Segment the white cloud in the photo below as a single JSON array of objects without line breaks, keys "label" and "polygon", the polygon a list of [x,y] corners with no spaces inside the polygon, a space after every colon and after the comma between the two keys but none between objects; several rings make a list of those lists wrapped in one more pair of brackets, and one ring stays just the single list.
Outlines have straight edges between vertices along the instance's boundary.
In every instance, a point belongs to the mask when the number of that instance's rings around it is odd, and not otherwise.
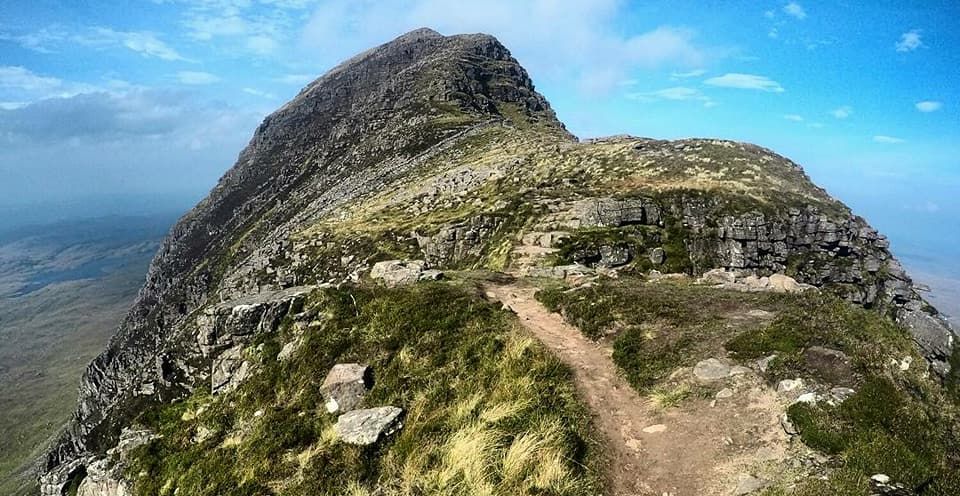
[{"label": "white cloud", "polygon": [[755,90],[778,93],[785,92],[784,88],[776,81],[764,76],[736,73],[729,73],[722,76],[711,78],[703,82],[708,85],[720,87],[743,89]]},{"label": "white cloud", "polygon": [[784,119],[795,122],[803,122],[804,120],[805,119],[801,116],[796,114],[786,114],[785,116],[784,114]]},{"label": "white cloud", "polygon": [[638,93],[628,93],[626,97],[634,100],[648,102],[659,100],[680,101],[697,101],[702,103],[707,107],[712,107],[717,104],[709,97],[705,95],[698,89],[686,87],[672,87],[650,92]]},{"label": "white cloud", "polygon": [[55,46],[68,38],[68,34],[60,27],[55,25],[39,29],[35,32],[20,34],[0,33],[0,40],[5,41],[10,41],[18,44],[23,48],[46,54],[57,52]]},{"label": "white cloud", "polygon": [[205,72],[195,71],[181,71],[177,73],[177,78],[180,83],[190,85],[201,85],[212,84],[220,81],[220,78],[216,75]]},{"label": "white cloud", "polygon": [[257,2],[246,0],[170,0],[185,6],[181,18],[181,25],[185,28],[187,37],[197,41],[206,41],[217,40],[231,55],[248,54],[263,57],[275,54],[281,46],[293,45],[292,39],[299,31],[308,15],[307,9],[322,3],[315,0],[261,0]]},{"label": "white cloud", "polygon": [[774,19],[776,16],[776,11],[772,10],[768,10],[764,12],[764,16],[768,19]]},{"label": "white cloud", "polygon": [[708,72],[704,69],[699,69],[685,72],[672,72],[670,77],[673,79],[684,79],[698,77],[702,76]]},{"label": "white cloud", "polygon": [[241,90],[245,93],[263,98],[272,100],[278,98],[274,94],[260,90],[255,88],[246,87]]},{"label": "white cloud", "polygon": [[878,143],[889,144],[897,144],[904,143],[906,140],[899,138],[890,136],[882,135],[877,135],[873,137],[873,141]]},{"label": "white cloud", "polygon": [[308,83],[316,79],[319,75],[301,74],[287,74],[282,76],[274,78],[273,81],[284,84],[299,85],[303,85]]},{"label": "white cloud", "polygon": [[69,97],[81,93],[101,90],[98,86],[85,83],[69,82],[56,77],[38,74],[22,66],[0,66],[0,90],[4,90],[2,96],[10,105],[22,102],[30,102],[45,98],[58,97]]},{"label": "white cloud", "polygon": [[41,76],[21,66],[0,66],[0,88],[11,88],[32,91],[48,91],[60,87],[64,82],[58,78]]},{"label": "white cloud", "polygon": [[255,35],[246,39],[245,46],[251,52],[258,55],[268,55],[277,51],[280,45],[274,38],[264,35]]},{"label": "white cloud", "polygon": [[154,33],[145,31],[116,31],[110,28],[98,27],[93,29],[88,33],[72,36],[71,40],[88,46],[101,47],[121,46],[140,54],[145,57],[151,57],[169,61],[183,61],[192,62],[191,60],[181,55],[174,49],[159,39]]},{"label": "white cloud", "polygon": [[621,20],[628,3],[618,0],[547,0],[535,1],[495,0],[458,3],[454,9],[448,0],[409,0],[404,3],[345,0],[328,0],[320,3],[303,29],[302,48],[328,57],[323,62],[329,64],[415,28],[428,26],[444,34],[484,32],[495,35],[531,73],[536,81],[564,81],[587,93],[603,93],[615,90],[619,82],[630,78],[635,71],[666,68],[683,71],[705,67],[707,63],[727,55],[729,50],[706,46],[698,40],[696,31],[687,27],[663,25],[632,37],[613,27]]},{"label": "white cloud", "polygon": [[818,122],[808,123],[808,127],[812,128],[819,129],[824,127],[824,124]]},{"label": "white cloud", "polygon": [[910,52],[924,46],[922,39],[921,30],[916,29],[909,31],[902,34],[899,41],[895,43],[895,47],[896,51],[901,53]]},{"label": "white cloud", "polygon": [[791,1],[783,7],[783,11],[787,14],[801,20],[806,18],[807,14],[802,6],[795,1]]},{"label": "white cloud", "polygon": [[938,101],[921,101],[916,104],[916,108],[921,112],[927,113],[936,111],[942,109],[942,103]]},{"label": "white cloud", "polygon": [[843,106],[839,107],[830,112],[831,115],[838,119],[845,119],[849,117],[849,116],[853,114],[853,108],[847,104]]}]

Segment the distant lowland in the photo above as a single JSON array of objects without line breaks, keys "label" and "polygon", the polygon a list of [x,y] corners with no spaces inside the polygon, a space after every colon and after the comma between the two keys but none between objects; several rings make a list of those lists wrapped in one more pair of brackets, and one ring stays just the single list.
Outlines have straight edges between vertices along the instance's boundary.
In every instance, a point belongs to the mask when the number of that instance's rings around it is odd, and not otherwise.
[{"label": "distant lowland", "polygon": [[85,366],[106,345],[143,282],[147,267],[167,229],[176,219],[176,213],[137,216],[114,216],[11,227],[12,219],[6,218],[7,228],[0,228],[0,411],[4,412],[0,417],[0,495],[30,494],[36,492],[33,465],[49,439],[68,418],[75,404],[79,378]]}]

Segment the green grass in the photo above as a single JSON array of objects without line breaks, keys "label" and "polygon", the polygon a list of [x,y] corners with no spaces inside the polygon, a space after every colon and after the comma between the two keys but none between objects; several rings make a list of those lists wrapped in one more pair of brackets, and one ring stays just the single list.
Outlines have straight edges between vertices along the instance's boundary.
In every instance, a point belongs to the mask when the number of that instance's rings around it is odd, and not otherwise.
[{"label": "green grass", "polygon": [[[679,282],[644,283],[641,279],[625,276],[618,279],[603,279],[592,287],[570,290],[564,286],[542,289],[536,296],[549,310],[563,313],[565,319],[593,340],[611,336],[613,348],[613,359],[630,383],[644,393],[679,367],[692,365],[701,359],[716,355],[722,348],[722,344],[734,331],[729,325],[730,318],[749,309],[777,309],[789,300],[787,296],[767,293],[738,293]],[[754,327],[747,322],[737,322],[739,326]]]},{"label": "green grass", "polygon": [[[448,494],[453,495],[506,494],[583,495],[600,493],[599,452],[591,433],[589,417],[577,398],[570,373],[559,361],[518,330],[513,316],[478,297],[474,291],[441,282],[400,289],[371,288],[318,291],[312,295],[304,311],[323,324],[309,328],[294,359],[280,363],[274,357],[279,346],[263,346],[261,370],[230,395],[213,398],[203,392],[145,416],[140,420],[156,428],[164,437],[140,449],[128,473],[134,477],[137,495],[291,494],[343,494],[349,486],[351,494]],[[378,446],[361,448],[337,442],[331,430],[336,418],[325,413],[318,385],[334,362],[362,361],[374,367],[375,385],[365,400],[365,406],[394,405],[406,410],[404,429]],[[216,433],[202,444],[191,441],[200,424]],[[276,335],[259,339],[263,344],[292,337],[289,325]]]},{"label": "green grass", "polygon": [[799,375],[813,375],[813,379],[825,379],[803,366],[802,351],[811,346],[823,346],[845,352],[850,358],[855,372],[864,376],[881,371],[892,357],[914,356],[917,363],[921,362],[907,333],[881,314],[855,306],[831,294],[811,292],[795,298],[793,303],[782,310],[771,324],[760,330],[742,332],[726,343],[726,347],[735,357],[745,360],[761,358],[776,353],[778,358],[771,364],[768,378],[772,381]]},{"label": "green grass", "polygon": [[960,428],[957,405],[927,392],[923,397],[910,393],[924,389],[923,385],[904,380],[899,384],[885,376],[870,376],[855,395],[838,406],[798,404],[789,407],[788,414],[801,433],[804,444],[837,457],[844,463],[838,473],[830,478],[828,486],[834,491],[859,487],[869,475],[880,473],[887,474],[895,481],[926,495],[960,495]]}]

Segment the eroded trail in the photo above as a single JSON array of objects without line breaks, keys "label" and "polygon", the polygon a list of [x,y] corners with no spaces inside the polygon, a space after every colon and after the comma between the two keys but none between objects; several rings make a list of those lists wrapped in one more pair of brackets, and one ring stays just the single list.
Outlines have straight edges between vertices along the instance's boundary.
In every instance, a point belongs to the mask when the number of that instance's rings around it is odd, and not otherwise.
[{"label": "eroded trail", "polygon": [[578,387],[608,445],[608,478],[613,496],[688,496],[731,493],[736,485],[739,472],[750,466],[782,460],[786,441],[778,428],[776,396],[761,385],[739,380],[737,397],[719,404],[706,399],[692,400],[681,409],[661,410],[636,392],[620,374],[611,357],[611,347],[591,341],[557,314],[551,312],[534,299],[535,288],[516,283],[508,285],[489,285],[485,287],[487,297],[502,302],[515,312],[524,326],[573,370]]}]

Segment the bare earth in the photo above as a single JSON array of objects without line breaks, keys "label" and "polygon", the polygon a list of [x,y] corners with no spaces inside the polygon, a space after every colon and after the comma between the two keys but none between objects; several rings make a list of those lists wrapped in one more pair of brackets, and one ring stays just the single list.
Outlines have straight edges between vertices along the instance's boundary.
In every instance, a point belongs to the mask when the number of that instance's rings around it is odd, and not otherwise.
[{"label": "bare earth", "polygon": [[[729,399],[691,399],[683,402],[678,408],[662,409],[637,393],[620,374],[611,358],[612,351],[609,346],[592,342],[556,314],[549,311],[534,299],[535,288],[516,283],[509,285],[487,285],[487,297],[502,302],[516,313],[523,325],[574,371],[578,388],[593,414],[597,427],[607,439],[608,477],[610,488],[614,496],[688,496],[733,494],[740,476],[750,474],[769,479],[784,475],[782,464],[788,448],[788,438],[779,425],[779,416],[785,408],[774,392],[751,373],[715,382],[716,389],[731,388],[735,394]],[[680,369],[675,373],[691,376],[689,369]]]}]

